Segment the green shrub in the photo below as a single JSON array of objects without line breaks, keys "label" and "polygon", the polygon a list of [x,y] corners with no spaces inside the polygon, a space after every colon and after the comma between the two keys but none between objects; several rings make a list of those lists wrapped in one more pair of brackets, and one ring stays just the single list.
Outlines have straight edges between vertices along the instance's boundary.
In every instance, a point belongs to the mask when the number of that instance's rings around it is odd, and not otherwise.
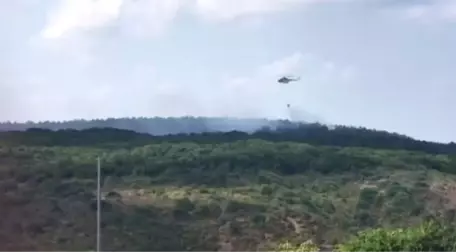
[{"label": "green shrub", "polygon": [[434,221],[430,221],[419,226],[405,229],[381,229],[383,228],[360,232],[358,236],[347,242],[338,246],[338,250],[342,252],[361,251],[456,251],[456,230],[452,227],[448,227]]},{"label": "green shrub", "polygon": [[268,185],[262,185],[261,188],[260,193],[263,195],[269,196],[273,194],[274,192],[274,188],[272,186]]},{"label": "green shrub", "polygon": [[264,227],[267,221],[267,217],[265,215],[261,214],[257,214],[253,216],[252,221],[255,227],[259,227],[260,228]]},{"label": "green shrub", "polygon": [[378,196],[378,190],[373,188],[365,188],[361,190],[357,207],[358,209],[367,210],[371,208],[371,206],[375,204],[377,196]]},{"label": "green shrub", "polygon": [[287,241],[288,242],[280,243],[278,246],[274,251],[283,252],[315,252],[319,251],[319,247],[316,245],[311,241],[307,241],[303,243],[296,245],[293,244]]},{"label": "green shrub", "polygon": [[186,212],[190,212],[195,209],[195,205],[192,201],[187,198],[184,198],[176,200],[175,204],[175,208],[178,210]]}]

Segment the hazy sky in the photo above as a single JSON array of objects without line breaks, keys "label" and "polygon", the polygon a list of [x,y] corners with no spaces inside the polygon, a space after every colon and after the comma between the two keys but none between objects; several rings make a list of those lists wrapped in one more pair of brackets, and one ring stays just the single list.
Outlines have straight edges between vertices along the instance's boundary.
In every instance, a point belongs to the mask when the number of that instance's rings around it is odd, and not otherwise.
[{"label": "hazy sky", "polygon": [[[141,116],[173,116],[190,115],[285,118],[289,115],[285,104],[291,103],[295,114],[313,115],[326,122],[362,126],[399,132],[423,139],[449,142],[456,139],[456,0],[179,0],[0,0],[0,120],[62,120],[78,118]],[[301,76],[301,81],[280,86],[275,80],[282,74]]]}]

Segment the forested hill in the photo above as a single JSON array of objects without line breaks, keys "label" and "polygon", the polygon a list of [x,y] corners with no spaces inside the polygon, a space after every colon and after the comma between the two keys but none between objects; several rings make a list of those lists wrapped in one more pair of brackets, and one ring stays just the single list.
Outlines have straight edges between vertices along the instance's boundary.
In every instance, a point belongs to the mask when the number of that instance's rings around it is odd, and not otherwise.
[{"label": "forested hill", "polygon": [[[261,139],[276,142],[286,141],[307,143],[317,145],[364,147],[383,149],[398,149],[420,151],[435,154],[456,154],[456,143],[445,144],[418,140],[400,134],[362,128],[340,126],[332,128],[319,124],[301,124],[284,121],[271,121],[231,119],[227,125],[223,126],[221,121],[226,119],[215,118],[208,124],[212,126],[212,130],[208,130],[207,121],[212,119],[200,118],[176,118],[172,119],[152,118],[150,119],[115,119],[88,121],[79,121],[58,123],[2,124],[2,130],[14,130],[16,131],[0,132],[0,143],[49,146],[56,145],[68,146],[72,145],[81,146],[116,146],[133,147],[150,143],[165,142],[183,142],[214,143],[230,142],[251,139]],[[263,124],[263,127],[254,131],[254,124],[258,127]],[[143,125],[137,128],[144,130],[135,130],[134,125]],[[245,131],[241,131],[243,123],[250,126],[244,126]],[[153,131],[162,133],[154,136]],[[147,132],[145,125],[147,125],[151,132]],[[75,129],[64,129],[73,126]],[[250,132],[246,129],[250,127]],[[207,132],[202,131],[207,128]]]},{"label": "forested hill", "polygon": [[252,132],[264,126],[276,127],[281,121],[262,119],[249,119],[205,117],[171,117],[167,118],[159,117],[148,118],[142,117],[136,118],[114,118],[87,120],[82,119],[76,120],[56,122],[49,121],[39,122],[28,122],[24,123],[6,122],[0,123],[0,131],[10,131],[14,130],[23,131],[32,128],[41,128],[54,130],[69,129],[74,129],[79,130],[93,128],[113,128],[129,130],[141,133],[147,133],[153,135],[163,135],[183,133],[222,132],[226,132],[236,130],[246,132]]},{"label": "forested hill", "polygon": [[[434,220],[456,228],[456,156],[436,153],[455,153],[455,144],[430,143],[387,132],[341,126],[332,128],[317,124],[295,124],[288,122],[276,122],[250,133],[239,131],[171,134],[155,136],[130,130],[103,127],[51,130],[36,127],[22,130],[0,132],[0,216],[9,216],[0,220],[0,251],[92,251],[96,233],[96,195],[97,185],[95,163],[96,156],[102,159],[102,199],[103,233],[102,246],[105,251],[318,251],[338,251],[342,252],[365,251],[455,251],[454,229],[446,229],[439,225],[427,225],[427,221]],[[312,241],[314,248],[309,250],[304,241]],[[426,151],[434,154],[427,154],[403,149]],[[351,148],[343,146],[363,146],[371,148]],[[335,245],[343,245],[342,249],[332,250]],[[368,232],[353,238],[360,231]],[[404,229],[389,231],[391,227]],[[411,227],[425,222],[417,228]]]}]

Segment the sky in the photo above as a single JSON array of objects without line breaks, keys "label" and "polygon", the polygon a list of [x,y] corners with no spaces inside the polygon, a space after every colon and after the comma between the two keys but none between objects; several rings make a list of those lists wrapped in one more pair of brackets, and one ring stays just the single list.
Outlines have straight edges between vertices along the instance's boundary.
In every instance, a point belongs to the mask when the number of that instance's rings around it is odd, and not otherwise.
[{"label": "sky", "polygon": [[[397,132],[421,139],[445,142],[456,141],[456,4],[456,0],[13,0],[0,0],[0,98],[0,121],[28,121],[61,120],[135,116],[210,116],[288,118],[365,127]],[[300,80],[286,85],[277,84],[277,79],[283,75],[300,76]],[[292,112],[288,110],[286,104],[290,104]]]}]

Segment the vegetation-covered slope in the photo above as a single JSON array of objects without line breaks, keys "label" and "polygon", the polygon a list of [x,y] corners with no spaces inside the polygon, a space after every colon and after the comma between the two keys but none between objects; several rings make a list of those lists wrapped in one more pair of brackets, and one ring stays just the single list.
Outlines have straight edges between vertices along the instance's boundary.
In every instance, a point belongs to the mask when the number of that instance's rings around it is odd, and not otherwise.
[{"label": "vegetation-covered slope", "polygon": [[3,219],[0,223],[0,250],[91,250],[95,244],[95,188],[96,156],[102,156],[103,180],[103,250],[214,250],[221,249],[248,250],[273,248],[281,241],[301,242],[311,239],[318,244],[334,244],[344,242],[358,231],[373,227],[406,227],[430,218],[442,219],[454,224],[456,204],[456,160],[452,155],[358,147],[330,147],[290,141],[251,139],[229,139],[229,133],[214,134],[211,141],[201,141],[209,135],[154,137],[119,130],[95,129],[81,132],[73,131],[48,132],[44,131],[6,132],[1,134],[0,167],[0,209]]},{"label": "vegetation-covered slope", "polygon": [[[183,118],[125,118],[87,121],[79,120],[64,122],[18,123],[0,123],[0,138],[3,143],[12,143],[30,145],[42,145],[49,146],[62,145],[106,146],[107,143],[125,147],[139,146],[154,142],[176,142],[189,141],[201,143],[217,143],[253,139],[260,139],[277,142],[285,141],[300,142],[316,145],[327,145],[344,147],[349,146],[367,147],[381,149],[396,149],[420,151],[437,154],[456,154],[456,144],[452,142],[448,144],[439,143],[416,140],[404,135],[382,131],[361,128],[340,126],[334,127],[318,124],[312,124],[296,123],[288,121],[273,121],[258,119],[202,118],[185,117]],[[54,130],[57,134],[48,134]],[[24,135],[23,131],[28,131]]]}]

